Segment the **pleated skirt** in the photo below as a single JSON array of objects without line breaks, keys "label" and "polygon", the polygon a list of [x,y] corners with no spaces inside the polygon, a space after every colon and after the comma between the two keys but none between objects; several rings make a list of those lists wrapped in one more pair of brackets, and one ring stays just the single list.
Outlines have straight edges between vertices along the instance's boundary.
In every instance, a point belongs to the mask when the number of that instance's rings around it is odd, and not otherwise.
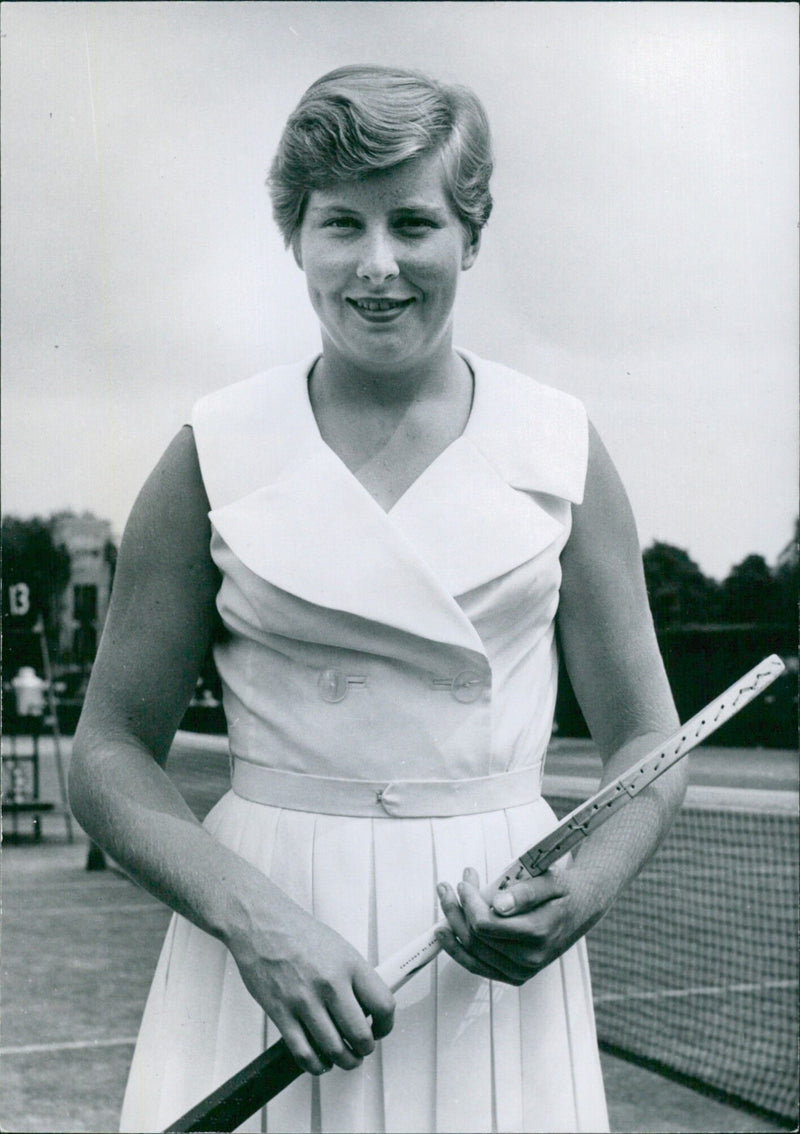
[{"label": "pleated skirt", "polygon": [[[349,1132],[605,1131],[609,1127],[597,1047],[586,946],[582,940],[520,989],[474,976],[443,954],[399,990],[394,1029],[356,1071],[333,1070],[320,1077],[302,1076],[238,1129],[299,1134]],[[440,879],[456,883],[467,865],[488,882],[555,824],[553,813],[543,800],[501,811],[445,818],[377,819],[313,814],[252,803],[228,792],[204,821],[213,836],[263,871],[296,902],[338,932],[375,965],[429,927],[440,915],[434,887]],[[246,990],[231,955],[221,943],[176,914],[170,924],[145,1009],[124,1100],[121,1131],[161,1131],[280,1037],[276,1028]]]}]

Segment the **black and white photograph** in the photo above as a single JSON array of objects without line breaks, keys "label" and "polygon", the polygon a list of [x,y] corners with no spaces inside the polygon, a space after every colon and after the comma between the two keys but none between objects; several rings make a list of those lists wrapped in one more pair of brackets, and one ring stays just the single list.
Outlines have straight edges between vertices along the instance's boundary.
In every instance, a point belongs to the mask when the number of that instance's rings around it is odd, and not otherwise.
[{"label": "black and white photograph", "polygon": [[2,951],[0,955],[0,1131],[255,1131],[264,1134],[767,1132],[798,1128],[798,355],[800,348],[798,6],[771,2],[495,0],[8,0],[0,5],[2,212]]}]

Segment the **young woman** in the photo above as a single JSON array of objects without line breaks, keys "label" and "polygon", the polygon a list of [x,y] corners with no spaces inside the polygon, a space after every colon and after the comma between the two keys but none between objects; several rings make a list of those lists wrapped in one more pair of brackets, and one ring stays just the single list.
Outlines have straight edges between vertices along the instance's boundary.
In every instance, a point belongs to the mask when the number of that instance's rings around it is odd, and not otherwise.
[{"label": "young woman", "polygon": [[[539,790],[557,690],[557,643],[611,780],[677,725],[651,623],[634,526],[621,484],[580,403],[536,380],[452,347],[452,314],[460,274],[474,265],[491,207],[489,130],[475,95],[402,70],[351,66],[324,76],[307,91],[286,126],[270,176],[275,217],[306,279],[322,333],[322,353],[223,389],[201,400],[141,492],[122,543],[114,596],[76,741],[70,792],[77,819],[136,879],[175,910],[148,1001],[124,1103],[123,1130],[160,1130],[281,1035],[307,1072],[245,1128],[271,1131],[602,1130],[607,1122],[583,936],[652,854],[680,803],[683,772],[668,773],[589,839],[574,861],[514,890],[511,909],[487,908],[478,889],[555,824]],[[232,789],[200,826],[162,769],[210,641],[223,684],[231,755]],[[393,997],[373,968],[438,917],[436,885],[447,920],[443,955]]]}]

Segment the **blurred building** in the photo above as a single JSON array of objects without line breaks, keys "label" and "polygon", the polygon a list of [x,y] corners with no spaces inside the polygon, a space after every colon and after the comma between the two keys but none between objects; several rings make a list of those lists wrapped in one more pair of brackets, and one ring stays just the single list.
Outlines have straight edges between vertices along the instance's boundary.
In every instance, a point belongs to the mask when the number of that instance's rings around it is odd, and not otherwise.
[{"label": "blurred building", "polygon": [[58,613],[58,655],[61,662],[74,665],[88,665],[94,660],[100,633],[107,613],[113,576],[113,545],[110,522],[90,516],[63,515],[54,517],[52,523],[53,544],[65,546],[71,566],[69,580],[60,597]]}]

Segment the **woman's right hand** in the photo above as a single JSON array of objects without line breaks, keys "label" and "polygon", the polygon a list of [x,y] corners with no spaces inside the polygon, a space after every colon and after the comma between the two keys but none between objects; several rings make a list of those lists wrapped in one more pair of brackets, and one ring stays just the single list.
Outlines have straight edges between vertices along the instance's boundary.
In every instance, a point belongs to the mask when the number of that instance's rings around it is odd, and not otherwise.
[{"label": "woman's right hand", "polygon": [[374,1050],[375,1042],[391,1032],[394,1015],[394,997],[378,974],[343,937],[305,912],[283,895],[268,911],[249,911],[247,931],[234,933],[228,941],[246,987],[278,1027],[293,1057],[303,1069],[317,1076],[335,1066],[353,1070]]}]

